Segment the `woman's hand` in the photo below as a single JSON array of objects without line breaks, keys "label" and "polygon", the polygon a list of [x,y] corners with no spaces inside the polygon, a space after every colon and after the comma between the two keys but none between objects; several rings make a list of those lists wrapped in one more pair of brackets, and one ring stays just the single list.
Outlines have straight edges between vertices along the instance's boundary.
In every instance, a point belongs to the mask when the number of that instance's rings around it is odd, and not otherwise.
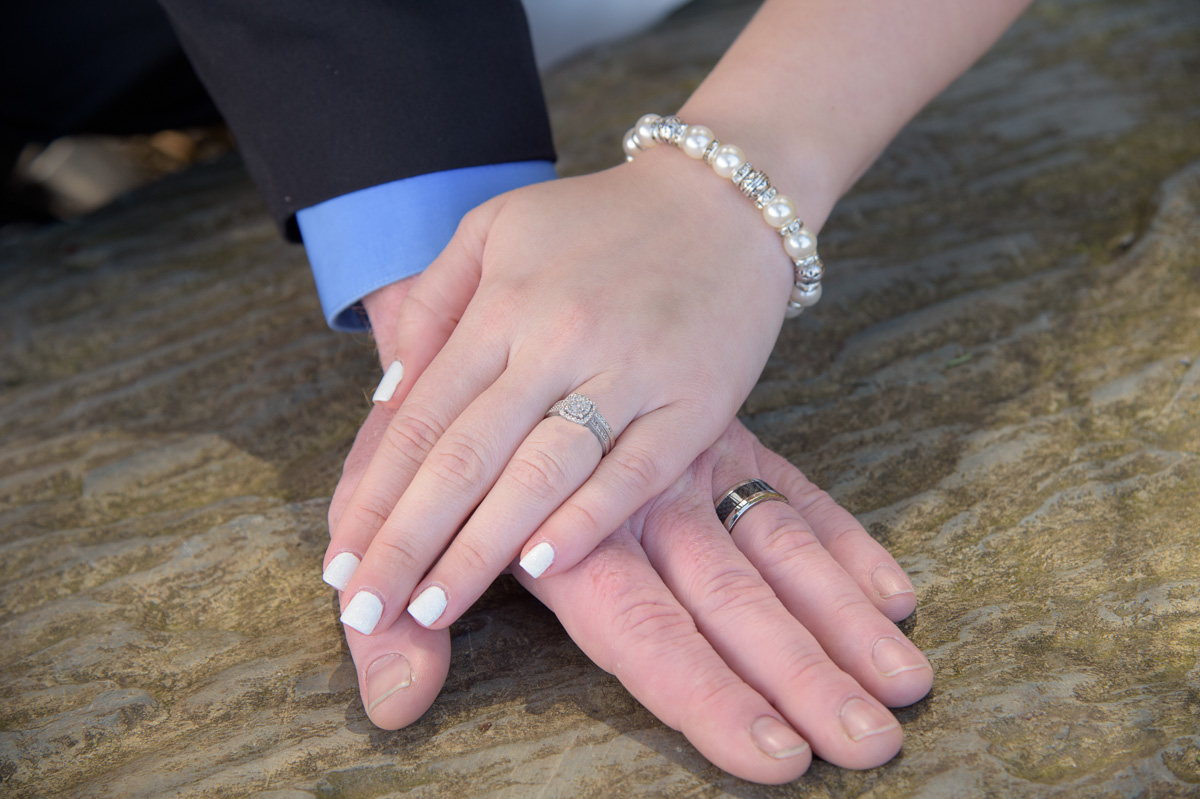
[{"label": "woman's hand", "polygon": [[[523,555],[533,575],[555,575],[573,566],[647,501],[667,488],[724,429],[758,377],[778,333],[793,277],[778,236],[734,187],[673,148],[660,147],[625,165],[598,174],[532,186],[499,197],[470,213],[447,248],[401,305],[396,357],[405,371],[388,403],[397,410],[334,531],[326,562],[362,560],[345,588],[344,621],[364,633],[389,627],[406,608],[427,628],[443,628],[459,617],[507,565]],[[617,443],[606,457],[592,431],[558,417],[543,418],[550,405],[576,391],[591,398],[611,426]]]},{"label": "woman's hand", "polygon": [[[666,488],[719,435],[757,378],[779,329],[793,276],[778,240],[737,191],[673,148],[658,146],[624,166],[593,175],[528,187],[498,198],[473,212],[402,308],[397,359],[410,374],[386,383],[403,403],[336,531],[327,560],[362,561],[348,585],[343,620],[368,633],[397,619],[406,605],[425,627],[443,627],[463,612],[510,559],[520,556],[532,573],[554,575],[578,561],[643,503]],[[976,4],[923,0],[881,8],[877,3],[766,1],[721,61],[679,112],[738,143],[794,197],[815,233],[835,199],[854,182],[907,120],[993,42],[1029,0]],[[541,419],[547,408],[573,391],[589,396],[617,434],[616,448],[605,458],[590,431],[559,418]],[[448,341],[430,340],[430,323],[447,332]]]},{"label": "woman's hand", "polygon": [[[850,769],[882,765],[898,751],[903,735],[885,706],[909,705],[928,693],[932,675],[928,662],[892,623],[912,613],[916,600],[911,585],[894,559],[844,510],[735,422],[669,489],[642,508],[575,568],[536,581],[518,571],[517,578],[556,613],[568,632],[599,666],[617,675],[633,695],[665,723],[683,732],[710,761],[741,778],[773,784],[793,780],[806,770],[813,754]],[[406,615],[371,637],[346,629],[368,715],[379,726],[393,730],[415,721],[434,702],[447,673],[450,646],[447,630],[426,630]],[[383,438],[392,410],[377,405],[359,434],[330,509],[331,528],[336,527],[376,445]],[[712,503],[727,487],[751,477],[761,477],[787,496],[791,503],[764,502],[748,511],[729,534],[718,522]]]}]

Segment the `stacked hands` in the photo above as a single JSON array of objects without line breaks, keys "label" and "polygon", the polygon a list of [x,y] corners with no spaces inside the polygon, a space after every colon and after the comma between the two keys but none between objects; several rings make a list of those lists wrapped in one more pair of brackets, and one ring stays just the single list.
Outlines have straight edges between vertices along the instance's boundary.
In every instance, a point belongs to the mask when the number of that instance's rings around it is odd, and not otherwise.
[{"label": "stacked hands", "polygon": [[[397,728],[416,720],[433,701],[448,671],[449,627],[511,563],[517,580],[554,611],[576,642],[666,724],[682,731],[714,765],[759,782],[784,782],[804,773],[813,754],[848,768],[872,768],[896,755],[903,735],[886,707],[908,705],[928,693],[932,674],[928,662],[894,625],[914,609],[913,588],[893,558],[844,510],[732,419],[760,374],[782,324],[793,277],[775,236],[743,198],[671,148],[660,147],[605,172],[532,186],[500,196],[467,215],[450,244],[422,276],[380,290],[365,300],[387,375],[348,459],[331,507],[326,579],[341,591],[341,605],[368,715],[380,727]],[[736,483],[761,477],[789,500],[758,503],[728,533],[717,518],[713,503]],[[590,429],[545,413],[573,391],[591,398],[611,426],[616,445],[607,455]]]}]

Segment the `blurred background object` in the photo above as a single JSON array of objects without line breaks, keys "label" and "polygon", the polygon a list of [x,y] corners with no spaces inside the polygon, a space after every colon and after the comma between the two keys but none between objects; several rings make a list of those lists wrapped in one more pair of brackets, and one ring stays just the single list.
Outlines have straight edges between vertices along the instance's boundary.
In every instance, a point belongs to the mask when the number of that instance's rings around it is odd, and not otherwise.
[{"label": "blurred background object", "polygon": [[217,111],[186,58],[164,12],[151,0],[123,0],[99,4],[84,0],[40,0],[36,3],[15,3],[6,8],[6,24],[0,28],[0,233],[6,228],[64,220],[95,209],[135,187],[194,162],[211,158],[232,148],[232,141]]},{"label": "blurred background object", "polygon": [[209,161],[232,149],[235,143],[225,126],[182,130],[164,130],[150,135],[122,136],[86,135],[60,137],[47,144],[31,143],[25,145],[11,164],[0,202],[0,226],[40,224],[69,219],[98,209],[124,193],[197,162]]}]

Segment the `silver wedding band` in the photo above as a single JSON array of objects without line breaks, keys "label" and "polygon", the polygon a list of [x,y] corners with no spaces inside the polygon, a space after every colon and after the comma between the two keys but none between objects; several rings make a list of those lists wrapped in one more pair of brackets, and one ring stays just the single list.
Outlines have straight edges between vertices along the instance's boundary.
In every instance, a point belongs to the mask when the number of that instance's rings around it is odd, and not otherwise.
[{"label": "silver wedding band", "polygon": [[555,403],[546,413],[546,417],[557,416],[585,427],[593,433],[602,447],[602,454],[607,455],[613,447],[614,439],[611,427],[598,411],[594,401],[582,394],[574,393]]},{"label": "silver wedding band", "polygon": [[780,501],[787,503],[787,498],[761,479],[751,479],[739,483],[727,491],[716,504],[716,512],[719,519],[730,533],[743,514],[756,504],[766,501]]}]

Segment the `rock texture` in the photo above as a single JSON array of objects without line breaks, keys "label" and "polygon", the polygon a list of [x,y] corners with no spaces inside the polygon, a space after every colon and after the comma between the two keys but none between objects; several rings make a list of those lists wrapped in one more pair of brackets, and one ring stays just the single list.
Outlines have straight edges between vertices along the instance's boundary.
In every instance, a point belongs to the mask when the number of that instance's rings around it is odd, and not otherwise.
[{"label": "rock texture", "polygon": [[[1043,0],[980,64],[914,121],[833,215],[822,243],[830,268],[823,305],[787,330],[745,412],[750,426],[858,514],[914,575],[921,605],[908,630],[936,667],[933,694],[901,713],[907,736],[903,755],[873,772],[853,773],[817,763],[802,781],[776,788],[745,784],[715,770],[581,655],[548,612],[505,581],[455,628],[451,679],[434,709],[406,731],[382,732],[365,720],[330,593],[317,577],[326,534],[324,509],[377,373],[369,341],[324,330],[301,252],[280,243],[236,162],[200,169],[147,189],[76,225],[24,235],[0,246],[0,793],[13,796],[383,797],[406,796],[1190,797],[1200,795],[1200,6],[1191,0]],[[562,67],[547,81],[566,173],[614,163],[620,133],[644,110],[675,108],[753,11],[747,2],[700,2],[638,40],[600,51]]]}]

